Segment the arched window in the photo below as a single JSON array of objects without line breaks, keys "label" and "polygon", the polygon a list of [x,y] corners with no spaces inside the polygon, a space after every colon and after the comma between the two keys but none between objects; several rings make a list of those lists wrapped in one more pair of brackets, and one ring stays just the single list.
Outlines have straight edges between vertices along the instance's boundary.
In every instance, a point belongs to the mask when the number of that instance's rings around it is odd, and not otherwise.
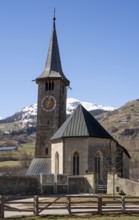
[{"label": "arched window", "polygon": [[73,175],[79,175],[79,156],[78,152],[74,152],[73,157]]},{"label": "arched window", "polygon": [[95,173],[97,173],[99,178],[100,178],[100,153],[98,151],[95,156]]},{"label": "arched window", "polygon": [[58,174],[59,174],[59,156],[58,152],[56,152],[55,157],[55,173]]},{"label": "arched window", "polygon": [[97,175],[97,179],[98,183],[103,181],[103,156],[101,152],[96,152],[95,157],[95,172]]}]

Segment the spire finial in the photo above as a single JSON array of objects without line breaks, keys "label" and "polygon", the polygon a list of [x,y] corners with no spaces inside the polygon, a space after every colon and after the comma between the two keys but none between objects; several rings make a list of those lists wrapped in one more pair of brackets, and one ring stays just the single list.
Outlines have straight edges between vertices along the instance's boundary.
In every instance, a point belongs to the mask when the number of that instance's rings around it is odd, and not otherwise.
[{"label": "spire finial", "polygon": [[55,22],[56,18],[55,15],[56,9],[54,7],[54,15],[53,19]]}]

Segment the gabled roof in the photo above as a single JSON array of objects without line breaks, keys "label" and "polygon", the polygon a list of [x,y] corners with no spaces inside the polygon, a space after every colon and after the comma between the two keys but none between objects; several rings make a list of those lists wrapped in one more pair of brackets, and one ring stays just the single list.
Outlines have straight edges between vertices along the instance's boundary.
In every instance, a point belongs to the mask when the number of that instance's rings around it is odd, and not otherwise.
[{"label": "gabled roof", "polygon": [[67,86],[69,85],[69,81],[65,76],[62,70],[62,66],[61,63],[59,50],[57,38],[55,22],[55,16],[53,19],[53,29],[51,38],[48,53],[45,68],[43,72],[36,80],[36,81],[48,78],[56,78],[54,79],[60,78],[65,81],[65,82]]},{"label": "gabled roof", "polygon": [[102,138],[113,139],[112,137],[99,123],[82,105],[79,105],[71,116],[69,116],[65,122],[63,124],[52,137],[51,140],[53,140],[66,137],[91,137]]}]

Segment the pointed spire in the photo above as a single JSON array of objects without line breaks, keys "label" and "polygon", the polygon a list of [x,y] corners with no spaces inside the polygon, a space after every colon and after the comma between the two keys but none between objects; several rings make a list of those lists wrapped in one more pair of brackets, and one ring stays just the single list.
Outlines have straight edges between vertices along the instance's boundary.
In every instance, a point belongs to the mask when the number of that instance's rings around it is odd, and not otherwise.
[{"label": "pointed spire", "polygon": [[38,80],[46,78],[62,78],[62,80],[64,80],[67,86],[69,85],[69,81],[65,76],[63,72],[61,62],[59,50],[57,37],[56,30],[55,20],[56,20],[55,14],[55,10],[54,9],[53,25],[52,34],[49,47],[47,58],[44,71],[43,72],[37,79]]}]

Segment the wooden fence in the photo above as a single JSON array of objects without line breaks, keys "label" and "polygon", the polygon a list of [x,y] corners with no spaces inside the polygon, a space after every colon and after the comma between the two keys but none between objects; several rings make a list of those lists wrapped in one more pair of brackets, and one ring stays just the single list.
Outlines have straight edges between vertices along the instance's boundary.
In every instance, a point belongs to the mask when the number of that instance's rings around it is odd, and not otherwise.
[{"label": "wooden fence", "polygon": [[48,196],[44,197],[40,196],[25,197],[7,196],[1,196],[0,199],[0,218],[2,218],[9,217],[13,215],[15,216],[20,213],[20,215],[55,215],[59,214],[64,215],[87,214],[92,213],[96,214],[113,213],[117,212],[122,213],[139,213],[139,197],[116,196],[115,197],[109,196],[104,196],[82,195],[66,195],[64,196]]}]

